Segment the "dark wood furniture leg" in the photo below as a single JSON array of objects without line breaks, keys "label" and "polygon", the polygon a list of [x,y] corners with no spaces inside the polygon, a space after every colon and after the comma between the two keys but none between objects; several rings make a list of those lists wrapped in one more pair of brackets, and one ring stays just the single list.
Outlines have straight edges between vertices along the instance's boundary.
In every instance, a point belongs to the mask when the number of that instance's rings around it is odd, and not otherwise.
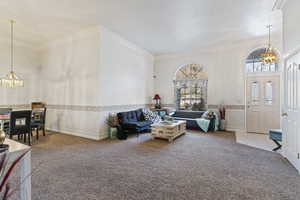
[{"label": "dark wood furniture leg", "polygon": [[26,133],[22,135],[24,135],[24,143],[26,143]]},{"label": "dark wood furniture leg", "polygon": [[282,146],[278,141],[274,140],[272,140],[276,143],[277,147],[272,150],[275,151],[275,152],[282,148]]},{"label": "dark wood furniture leg", "polygon": [[37,127],[36,129],[36,138],[38,141],[39,137],[39,131]]},{"label": "dark wood furniture leg", "polygon": [[[28,143],[30,147],[31,145],[31,133],[29,131],[28,136]],[[26,135],[25,136],[26,138]]]}]

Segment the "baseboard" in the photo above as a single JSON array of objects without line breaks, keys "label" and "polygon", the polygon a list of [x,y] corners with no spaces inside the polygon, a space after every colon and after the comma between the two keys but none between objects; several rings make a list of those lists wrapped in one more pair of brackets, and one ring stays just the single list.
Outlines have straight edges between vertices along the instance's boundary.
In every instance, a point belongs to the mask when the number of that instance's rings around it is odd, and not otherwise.
[{"label": "baseboard", "polygon": [[226,131],[234,132],[237,133],[238,132],[244,133],[248,132],[244,129],[228,128],[226,128]]},{"label": "baseboard", "polygon": [[89,135],[76,132],[77,131],[73,131],[59,130],[51,128],[46,128],[47,132],[48,131],[58,132],[64,134],[71,135],[84,138],[95,140],[102,140],[107,138],[107,136],[103,136],[101,137],[100,135],[98,136]]}]

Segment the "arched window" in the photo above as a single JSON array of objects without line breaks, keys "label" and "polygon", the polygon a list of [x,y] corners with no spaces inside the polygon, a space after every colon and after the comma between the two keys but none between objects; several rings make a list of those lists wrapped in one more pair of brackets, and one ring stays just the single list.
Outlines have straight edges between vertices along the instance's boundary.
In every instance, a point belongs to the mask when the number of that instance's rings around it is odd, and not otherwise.
[{"label": "arched window", "polygon": [[207,103],[207,87],[208,83],[207,74],[203,71],[203,67],[197,64],[188,64],[178,69],[175,75],[174,84],[176,105],[177,109],[184,110],[205,110]]},{"label": "arched window", "polygon": [[267,72],[276,72],[279,70],[278,67],[278,63],[276,62],[270,63],[266,63],[262,62],[261,55],[266,52],[266,48],[261,48],[254,51],[247,57],[246,64],[246,72],[248,73]]}]

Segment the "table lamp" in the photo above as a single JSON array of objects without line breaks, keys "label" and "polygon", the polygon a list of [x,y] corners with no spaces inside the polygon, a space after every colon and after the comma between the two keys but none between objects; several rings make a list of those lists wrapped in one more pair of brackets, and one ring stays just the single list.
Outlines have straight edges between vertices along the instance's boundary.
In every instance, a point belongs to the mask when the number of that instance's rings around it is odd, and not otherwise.
[{"label": "table lamp", "polygon": [[161,109],[161,104],[160,100],[161,100],[160,96],[157,94],[155,94],[154,98],[152,99],[156,101],[155,105],[155,109]]}]

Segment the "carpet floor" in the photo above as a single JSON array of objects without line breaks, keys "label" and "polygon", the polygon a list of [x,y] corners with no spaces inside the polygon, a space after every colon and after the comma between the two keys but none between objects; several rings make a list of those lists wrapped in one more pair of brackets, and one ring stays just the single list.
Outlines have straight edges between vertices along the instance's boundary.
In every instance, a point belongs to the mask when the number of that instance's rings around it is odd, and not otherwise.
[{"label": "carpet floor", "polygon": [[[138,137],[131,137],[125,141],[114,140],[96,141],[55,133],[50,133],[45,137],[40,137],[39,141],[34,142],[32,152],[32,168],[34,172],[32,176],[32,200],[110,200],[114,199],[121,200],[166,200],[300,200],[300,177],[294,168],[279,154],[253,148],[236,143],[234,134],[223,132],[205,134],[194,132],[190,132],[171,143],[163,140],[152,140],[149,134],[145,134]],[[18,199],[18,191],[11,199]],[[17,178],[12,176],[12,182],[16,182]]]}]

